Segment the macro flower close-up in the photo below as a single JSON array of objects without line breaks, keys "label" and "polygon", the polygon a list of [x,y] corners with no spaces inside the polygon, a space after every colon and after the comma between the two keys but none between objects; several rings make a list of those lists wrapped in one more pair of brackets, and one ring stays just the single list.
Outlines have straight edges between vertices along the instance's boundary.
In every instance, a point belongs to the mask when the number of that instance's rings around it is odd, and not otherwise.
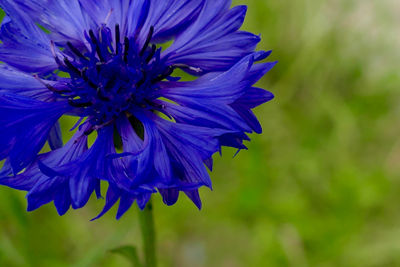
[{"label": "macro flower close-up", "polygon": [[[231,0],[61,0],[56,1],[36,0],[0,0],[0,5],[6,15],[2,22],[0,36],[0,158],[4,162],[0,178],[0,184],[27,192],[28,212],[52,201],[59,214],[63,216],[70,208],[77,209],[84,207],[93,193],[102,198],[101,187],[107,186],[104,208],[96,218],[100,217],[118,202],[117,218],[121,217],[135,202],[143,210],[153,193],[160,193],[165,204],[172,205],[177,201],[180,193],[186,194],[198,208],[202,206],[198,189],[204,187],[213,188],[208,171],[213,169],[213,155],[226,146],[239,150],[247,149],[243,142],[249,140],[248,133],[261,133],[262,129],[252,109],[272,99],[272,93],[254,86],[277,62],[260,62],[269,56],[271,52],[255,51],[261,37],[240,29],[246,15],[246,6],[231,7]],[[59,122],[63,117],[73,118],[76,124],[69,129],[62,129]],[[63,141],[64,130],[74,133],[68,141]]]},{"label": "macro flower close-up", "polygon": [[0,267],[303,267],[322,266],[369,267],[400,266],[400,124],[396,123],[400,116],[400,0],[285,0],[0,0]]}]

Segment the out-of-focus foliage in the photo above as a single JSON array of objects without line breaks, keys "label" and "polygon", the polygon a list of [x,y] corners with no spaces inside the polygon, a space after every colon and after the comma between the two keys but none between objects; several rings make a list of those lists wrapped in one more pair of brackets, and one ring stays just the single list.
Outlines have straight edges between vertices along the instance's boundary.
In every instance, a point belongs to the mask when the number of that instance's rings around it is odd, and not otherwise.
[{"label": "out-of-focus foliage", "polygon": [[[213,175],[214,191],[203,190],[204,209],[200,212],[184,197],[174,207],[165,207],[159,197],[154,200],[160,266],[230,266],[400,266],[400,72],[400,3],[396,0],[334,0],[330,1],[310,0],[240,0],[233,3],[249,5],[249,10],[245,28],[261,34],[263,39],[259,49],[274,49],[273,58],[281,62],[260,82],[260,87],[268,88],[276,94],[276,99],[257,110],[265,132],[259,136],[254,135],[247,151],[243,151],[232,160],[233,150],[224,150],[225,158],[215,157],[216,165]],[[124,245],[133,245],[142,248],[136,213],[132,211],[116,222],[111,212],[96,222],[88,222],[101,208],[102,202],[92,201],[83,210],[73,211],[62,217],[58,216],[54,207],[49,205],[31,213],[25,212],[24,193],[0,187],[0,266],[80,266],[130,266],[126,259],[109,251]]]}]

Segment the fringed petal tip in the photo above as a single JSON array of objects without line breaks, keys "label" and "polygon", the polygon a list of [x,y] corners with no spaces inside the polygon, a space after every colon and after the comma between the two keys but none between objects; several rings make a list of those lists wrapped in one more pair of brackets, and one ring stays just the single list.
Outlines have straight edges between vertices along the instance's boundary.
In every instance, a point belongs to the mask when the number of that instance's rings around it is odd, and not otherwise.
[{"label": "fringed petal tip", "polygon": [[172,188],[170,189],[159,189],[159,191],[163,198],[163,202],[167,205],[170,206],[174,205],[177,201],[179,197],[181,191],[185,193],[188,198],[192,201],[199,210],[201,210],[202,206],[202,202],[199,194],[198,189],[192,190],[180,190]]}]

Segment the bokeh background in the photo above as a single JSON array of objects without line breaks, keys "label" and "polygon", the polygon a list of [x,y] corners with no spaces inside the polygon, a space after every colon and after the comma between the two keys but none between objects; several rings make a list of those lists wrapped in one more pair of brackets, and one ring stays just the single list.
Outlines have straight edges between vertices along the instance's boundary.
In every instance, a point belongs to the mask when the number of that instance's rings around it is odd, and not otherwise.
[{"label": "bokeh background", "polygon": [[[400,266],[400,51],[400,4],[398,0],[251,0],[233,2],[237,4],[248,4],[249,10],[244,29],[261,34],[263,39],[258,49],[274,50],[271,60],[279,60],[279,64],[260,82],[260,86],[275,93],[276,99],[256,110],[264,129],[263,135],[254,135],[247,151],[243,151],[233,159],[234,150],[223,150],[224,157],[215,156],[216,165],[213,173],[214,191],[201,190],[204,207],[200,213],[183,195],[174,207],[165,207],[158,196],[154,199],[159,261],[160,266],[222,267],[251,266]],[[93,200],[84,208],[59,217],[51,204],[27,214],[24,193],[0,186],[0,266],[38,266],[43,267],[130,266],[126,259],[109,251],[122,245],[132,245],[142,248],[136,209],[132,209],[119,221],[114,220],[115,208],[95,223],[88,221],[102,209],[103,201]]]}]

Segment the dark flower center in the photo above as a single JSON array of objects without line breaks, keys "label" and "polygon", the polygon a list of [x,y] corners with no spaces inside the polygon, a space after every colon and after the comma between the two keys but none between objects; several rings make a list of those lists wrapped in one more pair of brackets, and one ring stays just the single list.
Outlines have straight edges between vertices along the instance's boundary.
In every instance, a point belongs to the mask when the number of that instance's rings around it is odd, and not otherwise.
[{"label": "dark flower center", "polygon": [[62,60],[56,57],[60,70],[69,74],[70,78],[64,89],[50,88],[59,95],[68,99],[70,106],[83,109],[83,116],[88,117],[92,125],[99,126],[110,123],[123,113],[131,112],[137,108],[153,110],[158,108],[152,102],[159,97],[158,90],[158,83],[171,75],[174,68],[166,66],[160,58],[161,49],[150,43],[154,31],[153,26],[149,32],[145,43],[139,48],[134,39],[126,37],[121,41],[119,25],[115,25],[114,37],[109,27],[102,26],[97,32],[90,30],[86,35],[86,40],[90,45],[90,49],[79,49],[69,42],[67,44],[68,48],[64,51],[67,56]]}]

